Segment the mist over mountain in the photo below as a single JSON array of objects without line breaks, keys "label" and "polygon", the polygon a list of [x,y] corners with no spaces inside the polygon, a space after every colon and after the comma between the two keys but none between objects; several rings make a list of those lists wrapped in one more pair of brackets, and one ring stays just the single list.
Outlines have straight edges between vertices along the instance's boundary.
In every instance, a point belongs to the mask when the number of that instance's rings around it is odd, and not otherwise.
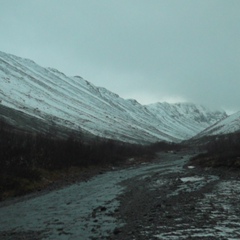
[{"label": "mist over mountain", "polygon": [[[54,124],[60,128],[68,129],[76,133],[85,133],[91,135],[133,143],[150,143],[160,141],[164,141],[179,142],[190,138],[219,121],[227,117],[226,111],[218,110],[212,110],[202,106],[189,103],[180,103],[176,104],[162,103],[158,103],[147,105],[142,105],[135,100],[131,99],[124,99],[112,92],[104,88],[95,86],[89,82],[78,76],[72,77],[67,76],[56,69],[42,67],[31,60],[21,58],[13,55],[0,52],[0,77],[1,87],[0,89],[1,109],[6,109],[0,112],[1,117],[6,119],[11,123],[27,129],[30,125],[32,131],[46,130],[46,128]],[[7,108],[18,112],[25,117],[19,122],[16,114],[6,114]],[[36,126],[30,123],[27,116],[37,121]]]}]

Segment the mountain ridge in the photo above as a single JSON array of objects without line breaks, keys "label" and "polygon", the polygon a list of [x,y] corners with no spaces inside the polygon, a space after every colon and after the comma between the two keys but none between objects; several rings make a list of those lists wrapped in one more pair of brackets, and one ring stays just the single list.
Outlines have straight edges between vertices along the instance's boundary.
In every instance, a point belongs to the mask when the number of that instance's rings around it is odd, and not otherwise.
[{"label": "mountain ridge", "polygon": [[0,73],[1,87],[0,91],[1,105],[18,110],[47,122],[52,122],[59,125],[77,132],[83,131],[96,136],[128,142],[135,143],[149,143],[159,141],[179,142],[192,137],[211,125],[228,116],[224,111],[212,111],[202,106],[189,103],[180,103],[176,104],[162,103],[158,103],[147,105],[142,105],[133,99],[124,99],[103,87],[97,87],[88,81],[79,76],[69,77],[55,68],[45,68],[40,66],[31,60],[0,52]]},{"label": "mountain ridge", "polygon": [[233,114],[232,114],[210,126],[199,133],[195,136],[192,138],[196,139],[208,136],[212,136],[223,135],[238,132],[240,131],[240,111],[237,112]]}]

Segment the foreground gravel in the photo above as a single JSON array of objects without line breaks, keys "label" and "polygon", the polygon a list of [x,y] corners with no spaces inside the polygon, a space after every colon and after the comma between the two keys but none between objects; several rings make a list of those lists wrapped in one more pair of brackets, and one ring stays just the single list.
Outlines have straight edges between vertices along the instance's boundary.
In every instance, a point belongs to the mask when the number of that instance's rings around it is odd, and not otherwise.
[{"label": "foreground gravel", "polygon": [[44,239],[84,239],[120,239],[124,240],[159,239],[240,239],[240,181],[238,173],[225,170],[218,170],[200,169],[196,167],[187,165],[188,161],[192,154],[184,153],[161,153],[154,162],[130,167],[125,169],[110,171],[94,177],[87,181],[78,183],[40,195],[0,205],[0,239],[27,239],[31,240]]},{"label": "foreground gravel", "polygon": [[169,168],[169,171],[165,171],[165,167],[160,171],[153,173],[149,176],[136,177],[130,181],[123,182],[127,189],[125,193],[119,197],[120,202],[120,206],[117,218],[125,222],[124,226],[115,230],[110,239],[130,239],[128,240],[155,239],[167,240],[180,239],[233,239],[240,239],[240,175],[236,172],[225,169],[202,169],[182,164],[180,155],[159,155],[159,159],[163,159],[160,164]]}]

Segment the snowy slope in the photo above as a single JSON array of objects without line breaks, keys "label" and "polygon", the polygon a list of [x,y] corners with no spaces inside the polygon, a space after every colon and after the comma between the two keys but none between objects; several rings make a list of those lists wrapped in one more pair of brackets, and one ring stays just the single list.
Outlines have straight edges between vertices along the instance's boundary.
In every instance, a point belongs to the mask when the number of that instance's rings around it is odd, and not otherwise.
[{"label": "snowy slope", "polygon": [[191,104],[174,104],[160,103],[144,106],[140,104],[135,100],[126,100],[111,92],[104,88],[97,87],[80,77],[69,77],[55,69],[49,68],[43,68],[32,61],[1,52],[0,53],[0,104],[20,111],[42,120],[55,123],[70,129],[88,132],[94,135],[129,142],[136,142],[140,143],[153,142],[162,140],[171,141],[178,141],[192,137],[210,125],[226,116],[226,112],[212,111],[202,107]]},{"label": "snowy slope", "polygon": [[227,116],[226,114],[221,111],[214,111],[200,105],[189,103],[179,103],[175,104],[163,103],[155,103],[157,104],[152,104],[148,107],[150,111],[154,114],[159,121],[159,125],[167,131],[176,133],[179,136],[181,136],[181,139],[187,139],[213,124]]},{"label": "snowy slope", "polygon": [[238,112],[233,114],[218,122],[204,130],[194,137],[195,139],[207,136],[220,135],[224,134],[233,133],[239,131],[240,131],[240,112]]}]

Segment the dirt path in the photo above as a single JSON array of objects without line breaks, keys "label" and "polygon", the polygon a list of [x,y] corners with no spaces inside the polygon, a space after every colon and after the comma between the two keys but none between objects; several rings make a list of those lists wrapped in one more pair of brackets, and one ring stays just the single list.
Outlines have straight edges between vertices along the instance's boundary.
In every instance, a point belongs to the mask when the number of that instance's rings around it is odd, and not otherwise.
[{"label": "dirt path", "polygon": [[112,171],[96,176],[88,181],[75,184],[46,194],[9,205],[0,207],[0,239],[32,239],[71,239],[75,240],[102,239],[137,239],[240,239],[240,233],[240,193],[240,181],[237,174],[224,174],[220,171],[216,172],[205,171],[194,168],[183,166],[188,162],[190,155],[186,153],[178,154],[160,154],[155,163],[144,164],[126,169]]}]

